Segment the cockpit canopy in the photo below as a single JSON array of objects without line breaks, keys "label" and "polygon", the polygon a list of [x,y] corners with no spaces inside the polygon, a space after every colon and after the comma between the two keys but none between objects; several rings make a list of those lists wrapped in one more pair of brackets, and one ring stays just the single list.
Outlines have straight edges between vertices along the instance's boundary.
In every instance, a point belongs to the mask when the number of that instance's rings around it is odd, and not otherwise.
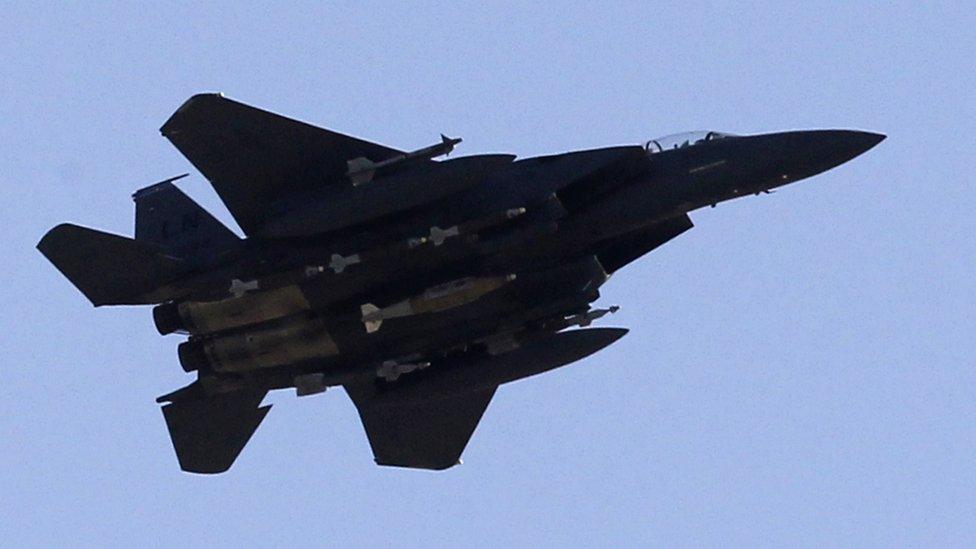
[{"label": "cockpit canopy", "polygon": [[693,131],[670,135],[648,141],[645,145],[645,149],[650,153],[656,153],[698,145],[708,142],[729,137],[734,137],[733,134],[724,133],[713,131]]}]

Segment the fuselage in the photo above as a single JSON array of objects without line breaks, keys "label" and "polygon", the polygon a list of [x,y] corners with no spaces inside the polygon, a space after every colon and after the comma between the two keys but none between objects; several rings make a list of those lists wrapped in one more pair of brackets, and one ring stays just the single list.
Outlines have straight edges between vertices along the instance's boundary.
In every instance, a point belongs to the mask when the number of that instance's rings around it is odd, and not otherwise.
[{"label": "fuselage", "polygon": [[[399,216],[386,216],[320,237],[315,235],[254,239],[216,270],[209,270],[186,286],[198,293],[179,303],[157,307],[157,325],[161,331],[185,330],[195,334],[179,353],[185,369],[280,378],[276,385],[286,385],[296,372],[366,372],[384,360],[421,357],[467,347],[497,336],[541,327],[586,310],[609,273],[600,265],[601,254],[635,235],[702,207],[767,190],[809,177],[851,159],[884,139],[875,133],[827,130],[744,136],[704,133],[677,140],[654,140],[642,147],[616,147],[508,162],[480,183]],[[517,279],[451,306],[425,309],[423,303],[374,329],[368,329],[382,311],[419,300],[434,286],[469,277],[504,277]],[[254,291],[231,297],[235,282]],[[300,209],[283,215],[309,216]],[[375,307],[367,318],[363,303]],[[382,178],[369,185],[384,185]]]}]

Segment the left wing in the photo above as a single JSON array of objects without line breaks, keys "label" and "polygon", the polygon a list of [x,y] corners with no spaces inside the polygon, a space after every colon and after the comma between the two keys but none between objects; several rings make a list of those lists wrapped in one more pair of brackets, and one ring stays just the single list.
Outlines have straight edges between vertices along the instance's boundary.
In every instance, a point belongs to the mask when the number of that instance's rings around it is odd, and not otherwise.
[{"label": "left wing", "polygon": [[447,394],[431,394],[429,399],[399,399],[392,393],[379,392],[372,383],[359,385],[346,385],[346,390],[356,406],[365,429],[377,464],[382,465],[438,470],[443,470],[458,464],[461,455],[494,394],[497,387]]},{"label": "left wing", "polygon": [[378,162],[403,153],[397,150],[304,123],[228,99],[219,94],[198,94],[187,100],[161,127],[161,133],[208,179],[245,233],[252,235],[260,229],[266,209],[271,203],[291,194],[322,185],[336,184],[346,179],[347,161],[361,157]]}]

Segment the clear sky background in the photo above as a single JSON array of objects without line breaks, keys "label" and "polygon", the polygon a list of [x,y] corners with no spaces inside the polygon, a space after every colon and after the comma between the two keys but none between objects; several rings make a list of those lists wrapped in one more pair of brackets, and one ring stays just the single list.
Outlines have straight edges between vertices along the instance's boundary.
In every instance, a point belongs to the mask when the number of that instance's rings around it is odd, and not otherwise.
[{"label": "clear sky background", "polygon": [[[976,15],[968,3],[749,2],[741,5],[637,2],[585,8],[583,3],[437,2],[406,7],[367,2],[261,5],[170,3],[160,5],[3,2],[0,20],[0,350],[0,539],[4,545],[371,545],[434,546],[522,544],[567,545],[975,545],[976,541],[976,323],[974,153],[976,142]],[[632,332],[614,346],[575,365],[501,388],[467,448],[464,465],[439,473],[376,467],[354,408],[340,389],[302,400],[284,391],[267,397],[275,407],[229,473],[208,478],[180,472],[155,397],[191,381],[176,362],[177,336],[158,337],[148,308],[94,309],[33,247],[47,229],[64,220],[131,235],[134,189],[189,170],[180,187],[232,224],[209,185],[156,130],[189,95],[210,90],[310,122],[409,150],[431,144],[440,132],[465,138],[458,153],[513,152],[521,157],[644,140],[690,128],[752,133],[798,128],[855,128],[887,133],[888,141],[847,165],[768,196],[746,198],[691,214],[697,227],[621,272],[605,286],[600,304],[623,307],[606,325],[626,325]]]}]

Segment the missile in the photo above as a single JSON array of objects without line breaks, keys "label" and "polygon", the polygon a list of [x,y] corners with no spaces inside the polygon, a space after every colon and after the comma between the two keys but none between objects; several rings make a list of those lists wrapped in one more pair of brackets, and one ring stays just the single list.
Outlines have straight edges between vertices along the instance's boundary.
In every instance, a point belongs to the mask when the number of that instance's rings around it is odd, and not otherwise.
[{"label": "missile", "polygon": [[499,355],[473,354],[451,361],[436,363],[403,377],[394,384],[386,385],[374,397],[385,403],[399,403],[422,402],[430,399],[432,394],[456,394],[461,391],[475,391],[493,388],[499,385],[539,374],[577,361],[598,351],[615,342],[628,332],[624,328],[590,328],[550,334],[537,334],[524,339],[518,348]]},{"label": "missile", "polygon": [[516,278],[515,274],[493,277],[467,277],[429,288],[420,294],[383,308],[378,307],[370,302],[361,306],[362,320],[368,333],[377,332],[384,320],[428,313],[440,312],[472,302],[510,282]]},{"label": "missile", "polygon": [[517,208],[512,208],[454,226],[442,231],[437,227],[432,227],[430,235],[428,239],[433,242],[435,246],[439,246],[448,237],[464,234],[476,233],[487,228],[505,223],[526,213],[526,208],[521,207]]},{"label": "missile", "polygon": [[511,208],[443,229],[438,226],[430,227],[428,235],[408,240],[408,247],[413,248],[426,243],[432,243],[435,247],[443,244],[447,239],[462,235],[471,235],[490,227],[502,224],[526,213],[526,207]]},{"label": "missile", "polygon": [[409,160],[416,159],[428,159],[449,154],[456,145],[462,142],[462,138],[449,138],[441,133],[441,142],[433,145],[404,154],[397,155],[387,159],[377,162],[372,161],[364,157],[358,157],[347,162],[347,171],[346,175],[355,186],[370,182],[373,178],[377,170]]},{"label": "missile", "polygon": [[612,306],[605,309],[592,309],[569,316],[561,317],[553,322],[545,324],[547,329],[560,330],[573,326],[586,327],[590,326],[594,321],[599,319],[608,314],[614,314],[619,310],[619,306]]},{"label": "missile", "polygon": [[386,360],[377,369],[376,373],[377,377],[390,381],[396,381],[402,374],[409,373],[415,370],[421,370],[430,366],[430,362],[399,362],[395,360]]}]

